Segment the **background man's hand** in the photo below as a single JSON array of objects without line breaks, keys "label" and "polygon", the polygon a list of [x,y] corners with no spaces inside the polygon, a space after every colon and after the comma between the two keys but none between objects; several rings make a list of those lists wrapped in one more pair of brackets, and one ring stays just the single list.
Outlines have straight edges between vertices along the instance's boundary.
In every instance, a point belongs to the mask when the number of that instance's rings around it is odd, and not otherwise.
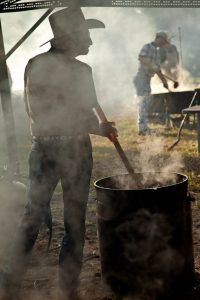
[{"label": "background man's hand", "polygon": [[174,88],[178,88],[179,86],[179,82],[178,81],[174,81]]}]

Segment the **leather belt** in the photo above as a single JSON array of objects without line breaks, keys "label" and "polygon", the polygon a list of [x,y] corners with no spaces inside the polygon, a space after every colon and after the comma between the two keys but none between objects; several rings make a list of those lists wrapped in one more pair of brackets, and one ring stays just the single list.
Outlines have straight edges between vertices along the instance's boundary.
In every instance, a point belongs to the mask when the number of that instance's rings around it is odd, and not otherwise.
[{"label": "leather belt", "polygon": [[76,137],[74,136],[33,136],[32,139],[33,137],[33,141],[66,141],[70,139]]},{"label": "leather belt", "polygon": [[82,135],[78,134],[80,135],[75,135],[59,136],[32,136],[32,140],[35,141],[69,141],[71,139],[82,139],[87,135]]}]

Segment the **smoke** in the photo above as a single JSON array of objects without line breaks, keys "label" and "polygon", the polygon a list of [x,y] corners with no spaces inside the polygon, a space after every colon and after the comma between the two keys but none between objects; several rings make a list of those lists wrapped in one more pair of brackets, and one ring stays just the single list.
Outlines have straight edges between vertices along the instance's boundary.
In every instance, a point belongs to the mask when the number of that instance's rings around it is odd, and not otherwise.
[{"label": "smoke", "polygon": [[[124,103],[124,105],[132,103],[133,91],[132,78],[137,68],[137,57],[139,49],[142,45],[153,38],[155,30],[154,25],[150,26],[150,21],[147,15],[142,16],[133,8],[89,8],[83,10],[87,18],[88,17],[98,18],[106,24],[106,29],[91,30],[91,35],[94,43],[87,58],[85,56],[83,59],[90,63],[93,68],[97,92],[101,102],[110,106],[110,103],[117,105]],[[23,88],[23,71],[28,59],[35,55],[48,49],[49,45],[39,48],[40,45],[52,37],[50,26],[47,19],[44,21],[8,60],[14,83],[13,88]],[[8,21],[7,14],[2,16],[3,29],[5,38],[6,53],[20,38],[39,18],[43,13],[43,11],[35,11],[15,13],[9,14],[9,21],[17,26],[8,26]],[[140,36],[136,35],[135,31],[142,19],[142,24],[140,27]]]},{"label": "smoke", "polygon": [[6,266],[10,251],[12,242],[16,233],[16,229],[18,225],[20,219],[23,213],[26,200],[25,202],[26,190],[25,185],[19,182],[13,182],[5,177],[0,177],[0,188],[1,192],[0,203],[1,208],[0,217],[0,256],[1,268]]},{"label": "smoke", "polygon": [[136,29],[141,21],[141,15],[133,8],[126,8],[122,9],[118,8],[108,8],[105,10],[104,8],[94,9],[90,8],[85,11],[86,16],[92,15],[96,18],[101,20],[105,23],[106,28],[100,32],[93,32],[91,29],[91,35],[95,44],[91,48],[90,53],[87,60],[94,70],[94,77],[98,99],[101,104],[110,112],[119,112],[120,110],[122,116],[129,110],[134,111],[136,106],[134,102],[134,95],[133,78],[137,71],[138,63],[138,52],[142,45],[154,37],[154,26],[149,26],[150,19],[145,15],[142,22],[140,25],[140,35],[136,34]]},{"label": "smoke", "polygon": [[[24,73],[25,67],[29,59],[34,56],[49,49],[48,43],[46,46],[40,47],[44,42],[52,38],[52,34],[49,23],[47,18],[21,45],[20,47],[16,49],[14,53],[7,59],[8,67],[9,67],[13,82],[13,87],[12,87],[14,91],[19,90],[23,90],[24,84]],[[5,54],[14,46],[45,12],[44,10],[35,10],[37,11],[20,12],[5,14],[1,14],[2,28],[3,32],[5,49]]]},{"label": "smoke", "polygon": [[[103,21],[106,25],[106,29],[98,29],[90,30],[93,44],[88,55],[80,58],[90,64],[93,69],[96,88],[99,101],[110,113],[119,111],[123,114],[129,110],[135,111],[136,107],[136,102],[134,99],[134,90],[132,79],[137,70],[138,64],[138,54],[142,46],[146,43],[151,42],[154,38],[155,32],[161,29],[170,31],[175,36],[172,40],[182,55],[182,69],[181,73],[187,72],[191,73],[198,64],[189,63],[199,51],[198,45],[194,39],[195,36],[194,31],[198,32],[198,12],[194,9],[173,9],[167,8],[147,9],[129,8],[131,7],[121,8],[117,7],[113,8],[105,8],[83,8],[86,18],[97,18]],[[16,51],[12,55],[8,60],[8,62],[13,80],[13,89],[23,89],[23,74],[25,66],[28,60],[39,53],[48,50],[49,44],[40,48],[40,45],[51,38],[53,35],[47,18]],[[2,14],[2,21],[6,52],[12,47],[39,18],[44,12],[44,10],[31,11],[14,13],[4,14]],[[161,87],[157,89],[158,79],[153,90],[167,92]],[[184,84],[181,83],[180,89],[185,90],[187,85],[184,79]],[[181,50],[180,47],[179,27],[181,30]],[[187,89],[192,87],[190,84]]]}]

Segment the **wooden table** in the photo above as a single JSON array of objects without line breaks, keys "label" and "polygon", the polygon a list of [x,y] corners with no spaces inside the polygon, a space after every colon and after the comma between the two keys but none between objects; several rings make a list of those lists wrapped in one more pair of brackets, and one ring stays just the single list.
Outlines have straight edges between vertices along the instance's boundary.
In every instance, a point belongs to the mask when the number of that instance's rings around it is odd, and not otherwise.
[{"label": "wooden table", "polygon": [[182,110],[182,113],[185,114],[192,114],[196,113],[197,115],[197,132],[198,148],[198,153],[200,156],[200,105],[195,105],[193,106],[192,106]]}]

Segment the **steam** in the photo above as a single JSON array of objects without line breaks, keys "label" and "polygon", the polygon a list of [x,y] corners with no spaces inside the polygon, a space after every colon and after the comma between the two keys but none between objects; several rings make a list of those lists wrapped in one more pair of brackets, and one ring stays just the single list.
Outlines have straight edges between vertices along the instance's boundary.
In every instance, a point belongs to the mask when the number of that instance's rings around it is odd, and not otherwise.
[{"label": "steam", "polygon": [[171,181],[171,184],[176,182],[176,178],[175,173],[181,172],[184,168],[184,164],[183,159],[181,155],[178,151],[168,152],[166,154],[165,146],[165,142],[164,138],[154,135],[149,137],[139,146],[137,155],[134,154],[132,160],[134,164],[134,169],[136,173],[142,173],[142,184],[147,185],[149,181],[152,182],[152,176],[151,172],[155,172],[154,177],[155,183],[158,182],[163,185],[169,184]]}]

